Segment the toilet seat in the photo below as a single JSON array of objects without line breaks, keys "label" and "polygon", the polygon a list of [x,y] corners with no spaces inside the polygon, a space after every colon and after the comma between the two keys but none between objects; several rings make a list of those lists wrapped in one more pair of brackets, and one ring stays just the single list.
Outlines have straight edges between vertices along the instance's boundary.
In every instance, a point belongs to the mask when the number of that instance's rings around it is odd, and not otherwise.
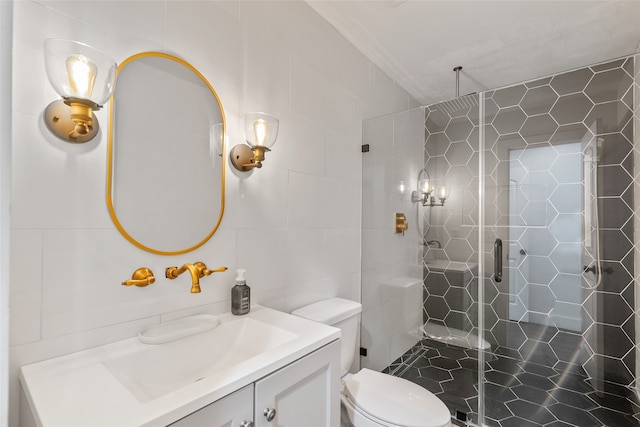
[{"label": "toilet seat", "polygon": [[365,368],[344,380],[343,395],[361,414],[383,426],[424,427],[450,427],[450,412],[444,403],[432,393],[422,387],[407,380],[367,369]]}]

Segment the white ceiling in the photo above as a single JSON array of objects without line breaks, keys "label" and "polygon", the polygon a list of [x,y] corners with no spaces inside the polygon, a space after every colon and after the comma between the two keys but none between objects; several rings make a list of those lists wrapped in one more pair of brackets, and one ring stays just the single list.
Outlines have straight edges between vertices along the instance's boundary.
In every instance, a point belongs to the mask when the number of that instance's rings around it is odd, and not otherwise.
[{"label": "white ceiling", "polygon": [[409,92],[424,106],[455,97],[455,66],[463,66],[460,77],[460,95],[482,91],[533,79],[638,52],[640,43],[640,0],[626,1],[512,1],[350,0],[332,1],[324,0],[307,0],[308,4],[327,20],[371,60]]}]

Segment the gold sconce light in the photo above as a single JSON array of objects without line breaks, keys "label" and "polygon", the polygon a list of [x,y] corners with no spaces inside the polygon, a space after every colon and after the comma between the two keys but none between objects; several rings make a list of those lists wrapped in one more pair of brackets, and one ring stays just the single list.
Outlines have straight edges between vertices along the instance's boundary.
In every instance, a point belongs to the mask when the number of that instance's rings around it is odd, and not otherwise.
[{"label": "gold sconce light", "polygon": [[449,196],[449,188],[446,184],[442,184],[434,186],[427,172],[423,170],[420,173],[418,179],[418,190],[412,192],[411,201],[415,203],[420,203],[424,206],[434,207],[435,206],[444,206],[446,200]]},{"label": "gold sconce light", "polygon": [[85,44],[75,41],[59,39],[47,39],[45,43],[45,67],[49,82],[62,99],[54,101],[47,106],[44,113],[44,119],[48,129],[59,138],[67,142],[76,143],[88,142],[97,135],[99,128],[98,122],[93,112],[99,110],[110,97],[114,89],[116,78],[116,62],[107,55]]},{"label": "gold sconce light", "polygon": [[230,152],[230,159],[233,166],[240,171],[249,171],[255,168],[261,168],[265,157],[265,152],[268,152],[275,142],[278,134],[279,121],[277,118],[265,113],[258,112],[256,113],[246,113],[244,119],[244,129],[245,139],[248,145],[239,144],[233,147]]}]

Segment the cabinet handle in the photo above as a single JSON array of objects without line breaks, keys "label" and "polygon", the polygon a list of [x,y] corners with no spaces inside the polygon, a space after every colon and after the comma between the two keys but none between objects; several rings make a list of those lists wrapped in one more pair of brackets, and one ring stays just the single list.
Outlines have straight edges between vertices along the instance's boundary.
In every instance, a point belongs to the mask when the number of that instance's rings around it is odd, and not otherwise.
[{"label": "cabinet handle", "polygon": [[266,408],[263,413],[264,416],[266,417],[267,421],[271,422],[275,417],[276,415],[276,409],[272,408]]},{"label": "cabinet handle", "polygon": [[254,425],[253,421],[245,421],[241,423],[240,427],[254,427]]}]

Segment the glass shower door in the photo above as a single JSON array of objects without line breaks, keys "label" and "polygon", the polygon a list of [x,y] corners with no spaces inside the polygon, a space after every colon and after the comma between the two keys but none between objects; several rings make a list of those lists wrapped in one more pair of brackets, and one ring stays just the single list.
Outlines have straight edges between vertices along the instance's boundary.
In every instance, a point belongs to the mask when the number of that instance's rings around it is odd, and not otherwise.
[{"label": "glass shower door", "polygon": [[[478,405],[478,291],[478,244],[479,218],[478,192],[480,180],[478,96],[470,96],[456,102],[448,102],[368,120],[363,123],[362,286],[361,366],[390,373],[421,385],[444,401],[454,418],[474,420]],[[393,230],[396,213],[405,216],[408,226],[404,233]],[[419,179],[429,177],[431,186],[422,188],[416,199],[413,193],[419,191]]]},{"label": "glass shower door", "polygon": [[[492,351],[484,353],[482,415],[486,425],[544,425],[558,421],[573,425],[639,425],[633,416],[640,409],[634,401],[636,361],[633,226],[634,193],[633,116],[633,57],[483,93],[482,182],[481,193],[483,288],[482,318],[484,338],[491,343]],[[502,253],[493,250],[501,241]]]},{"label": "glass shower door", "polygon": [[[634,227],[640,229],[634,192],[640,177],[635,167],[634,124],[640,117],[634,106],[640,87],[635,83],[634,58],[630,57],[496,90],[365,121],[363,125],[362,288],[361,366],[382,371],[413,381],[434,393],[447,405],[453,418],[491,427],[562,425],[640,426],[640,406],[636,400],[636,315]],[[413,198],[420,177],[428,176],[432,185],[421,189],[430,196]],[[396,215],[405,216],[409,229],[395,230]],[[438,188],[449,188],[443,201]]]}]

